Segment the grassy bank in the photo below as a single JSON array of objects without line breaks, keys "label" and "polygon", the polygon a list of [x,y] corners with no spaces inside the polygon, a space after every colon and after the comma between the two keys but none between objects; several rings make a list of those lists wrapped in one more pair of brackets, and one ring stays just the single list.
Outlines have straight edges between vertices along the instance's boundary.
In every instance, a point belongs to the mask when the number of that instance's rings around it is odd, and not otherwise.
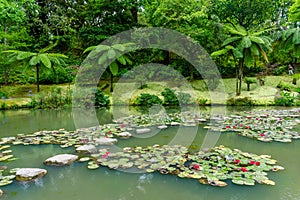
[{"label": "grassy bank", "polygon": [[[277,87],[280,82],[292,85],[292,76],[269,76],[265,78],[265,85],[261,87],[258,81],[250,85],[250,91],[247,91],[247,84],[243,82],[242,89],[242,94],[238,97],[235,96],[235,79],[233,78],[223,79],[218,87],[215,91],[209,92],[204,81],[202,80],[196,80],[192,82],[184,84],[176,84],[172,81],[164,82],[149,82],[146,87],[142,89],[137,89],[138,85],[134,82],[118,82],[114,84],[114,93],[109,93],[109,87],[104,88],[104,93],[110,96],[110,101],[111,105],[118,105],[122,104],[127,105],[132,105],[142,93],[146,93],[155,95],[162,99],[164,98],[161,93],[167,88],[169,88],[176,91],[190,94],[193,102],[196,101],[200,105],[209,105],[211,102],[211,94],[214,93],[214,97],[216,98],[225,96],[227,103],[234,105],[238,102],[251,101],[251,105],[263,106],[268,105],[274,105],[276,95],[278,95],[280,91]],[[7,108],[17,108],[28,107],[31,101],[32,97],[39,95],[51,93],[52,87],[59,88],[63,93],[73,88],[73,85],[65,84],[63,85],[41,85],[41,92],[37,94],[35,85],[26,85],[4,86],[0,87],[0,93],[6,94],[7,98],[0,99],[0,106],[3,110],[4,103]],[[290,87],[296,88],[300,88],[299,80],[297,84]],[[224,85],[225,94],[221,89]],[[212,102],[218,102],[217,98]],[[292,94],[296,96],[297,92]]]}]

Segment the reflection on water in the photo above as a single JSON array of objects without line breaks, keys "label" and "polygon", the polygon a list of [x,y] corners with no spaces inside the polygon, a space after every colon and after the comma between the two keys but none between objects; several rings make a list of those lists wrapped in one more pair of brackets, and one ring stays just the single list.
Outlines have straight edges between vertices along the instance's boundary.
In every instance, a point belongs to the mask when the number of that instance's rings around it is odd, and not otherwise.
[{"label": "reflection on water", "polygon": [[[1,188],[6,192],[3,199],[14,200],[38,200],[42,199],[47,200],[53,199],[76,200],[96,199],[111,200],[154,200],[177,199],[200,200],[221,200],[225,199],[236,200],[250,200],[257,199],[267,200],[272,199],[289,200],[300,199],[300,191],[299,184],[300,174],[298,173],[300,164],[300,141],[295,141],[289,144],[275,143],[270,144],[260,142],[239,136],[232,133],[223,133],[217,143],[221,144],[234,148],[239,148],[245,151],[261,154],[270,154],[280,162],[278,164],[284,166],[287,170],[275,173],[270,172],[270,178],[276,182],[276,186],[257,185],[253,187],[240,186],[232,184],[228,182],[228,186],[224,188],[218,188],[199,184],[197,180],[187,179],[181,179],[175,176],[169,175],[162,175],[156,172],[151,174],[147,173],[140,174],[128,173],[108,169],[104,167],[94,170],[87,169],[87,163],[75,163],[70,166],[62,167],[44,166],[43,162],[46,158],[59,153],[69,153],[74,151],[74,148],[61,149],[59,146],[53,145],[27,146],[16,146],[12,147],[14,155],[20,159],[14,162],[8,163],[8,168],[21,167],[38,167],[47,169],[49,174],[33,183],[19,183],[15,182],[8,186]],[[45,129],[49,130],[63,128],[70,130],[75,129],[71,111],[69,110],[38,110],[34,111],[26,110],[18,111],[0,111],[0,136],[7,136],[15,135],[19,133],[28,133]],[[172,127],[154,134],[148,138],[133,138],[129,140],[120,140],[118,144],[119,147],[139,145],[143,146],[155,144],[168,144],[177,132],[178,127]],[[112,121],[115,116],[134,114],[139,112],[133,108],[114,107],[115,111],[109,110],[101,110],[97,111],[97,116],[99,123],[107,123]],[[204,128],[200,126],[191,147],[195,151],[199,149],[206,133]],[[237,108],[230,108],[226,109],[228,113],[236,112]],[[186,127],[182,130],[186,133],[190,132],[190,127]],[[203,112],[210,112],[209,108],[201,108]],[[218,109],[224,109],[223,106]]]}]

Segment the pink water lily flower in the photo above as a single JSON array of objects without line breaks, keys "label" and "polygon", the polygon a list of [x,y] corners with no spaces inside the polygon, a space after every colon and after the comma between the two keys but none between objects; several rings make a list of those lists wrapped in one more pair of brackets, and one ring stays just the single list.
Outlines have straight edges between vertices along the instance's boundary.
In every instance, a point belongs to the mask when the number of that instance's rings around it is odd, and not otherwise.
[{"label": "pink water lily flower", "polygon": [[239,164],[240,162],[239,158],[238,160],[237,158],[235,161],[236,164]]},{"label": "pink water lily flower", "polygon": [[247,168],[243,167],[241,167],[241,171],[243,172],[247,172],[248,171]]}]

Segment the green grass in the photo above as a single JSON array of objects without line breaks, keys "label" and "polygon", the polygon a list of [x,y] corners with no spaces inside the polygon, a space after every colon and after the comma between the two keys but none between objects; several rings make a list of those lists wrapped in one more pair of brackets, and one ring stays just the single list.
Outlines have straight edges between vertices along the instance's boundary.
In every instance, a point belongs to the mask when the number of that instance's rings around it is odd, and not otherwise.
[{"label": "green grass", "polygon": [[[138,89],[139,86],[133,82],[126,82],[114,83],[114,92],[111,96],[107,87],[104,92],[110,95],[112,104],[122,104],[127,105],[132,103],[142,93],[147,93],[156,95],[162,99],[164,97],[160,94],[166,87],[182,92],[190,93],[192,97],[192,100],[196,101],[200,99],[208,99],[207,104],[211,103],[210,97],[211,93],[207,89],[205,82],[202,80],[196,80],[190,83],[178,85],[173,82],[150,82],[146,84],[149,86],[143,89]],[[276,87],[280,81],[288,83],[292,83],[292,76],[269,76],[265,78],[265,86],[260,86],[258,80],[257,83],[251,84],[251,90],[247,92],[247,84],[243,82],[241,98],[246,97],[250,97],[254,101],[255,105],[274,105],[274,98],[278,91]],[[18,105],[27,104],[30,99],[29,93],[30,89],[35,96],[36,92],[36,85],[17,85],[13,86],[4,86],[0,87],[0,91],[1,91],[7,94],[10,100],[0,100],[0,105],[3,101],[7,104],[16,104]],[[221,81],[225,89],[225,94],[220,92],[221,85],[213,92],[215,97],[216,98],[220,97],[220,99],[215,99],[215,103],[221,101],[222,97],[225,95],[226,99],[235,98],[235,78],[228,78]],[[53,85],[41,85],[41,92],[48,92]],[[63,85],[56,85],[66,91],[69,87],[68,83]],[[297,83],[296,88],[300,88],[300,79]]]}]

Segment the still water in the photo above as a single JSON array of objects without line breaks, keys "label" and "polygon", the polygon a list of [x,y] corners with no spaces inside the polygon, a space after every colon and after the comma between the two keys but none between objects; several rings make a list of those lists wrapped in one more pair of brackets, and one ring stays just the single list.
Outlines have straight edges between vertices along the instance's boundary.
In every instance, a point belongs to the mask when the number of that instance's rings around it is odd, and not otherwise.
[{"label": "still water", "polygon": [[[75,163],[70,166],[62,167],[53,167],[43,165],[43,161],[49,157],[59,153],[71,153],[75,150],[72,148],[62,149],[58,146],[52,145],[26,146],[16,146],[12,147],[13,153],[19,160],[7,164],[9,168],[20,167],[40,167],[48,170],[48,174],[41,179],[34,183],[24,184],[16,182],[1,189],[6,192],[2,199],[15,200],[88,200],[92,199],[111,200],[170,200],[179,200],[183,199],[190,200],[251,200],[255,199],[260,200],[300,200],[300,140],[288,144],[278,143],[264,143],[239,136],[232,133],[225,133],[220,136],[217,145],[222,144],[231,148],[238,148],[244,151],[252,152],[258,154],[270,154],[274,158],[278,160],[278,164],[284,166],[286,170],[274,173],[270,172],[269,179],[276,181],[276,186],[259,185],[251,186],[240,186],[229,183],[227,187],[223,188],[209,186],[199,184],[197,180],[191,179],[181,179],[175,176],[169,175],[162,175],[158,173],[144,174],[127,173],[108,169],[104,167],[93,170],[89,170],[86,163]],[[17,111],[0,111],[0,137],[12,136],[21,133],[30,133],[41,130],[50,130],[62,128],[69,130],[75,129],[72,113],[70,110],[21,110]],[[172,127],[146,138],[135,138],[128,140],[120,140],[118,144],[120,147],[136,145],[168,144],[178,131],[177,127]],[[98,119],[102,123],[109,123],[113,118],[112,112],[105,110],[101,110],[97,112]],[[196,148],[200,146],[203,141],[205,130],[200,126],[196,136],[192,144]],[[191,128],[187,127],[183,129],[188,135]],[[228,110],[229,113],[234,111]]]}]

